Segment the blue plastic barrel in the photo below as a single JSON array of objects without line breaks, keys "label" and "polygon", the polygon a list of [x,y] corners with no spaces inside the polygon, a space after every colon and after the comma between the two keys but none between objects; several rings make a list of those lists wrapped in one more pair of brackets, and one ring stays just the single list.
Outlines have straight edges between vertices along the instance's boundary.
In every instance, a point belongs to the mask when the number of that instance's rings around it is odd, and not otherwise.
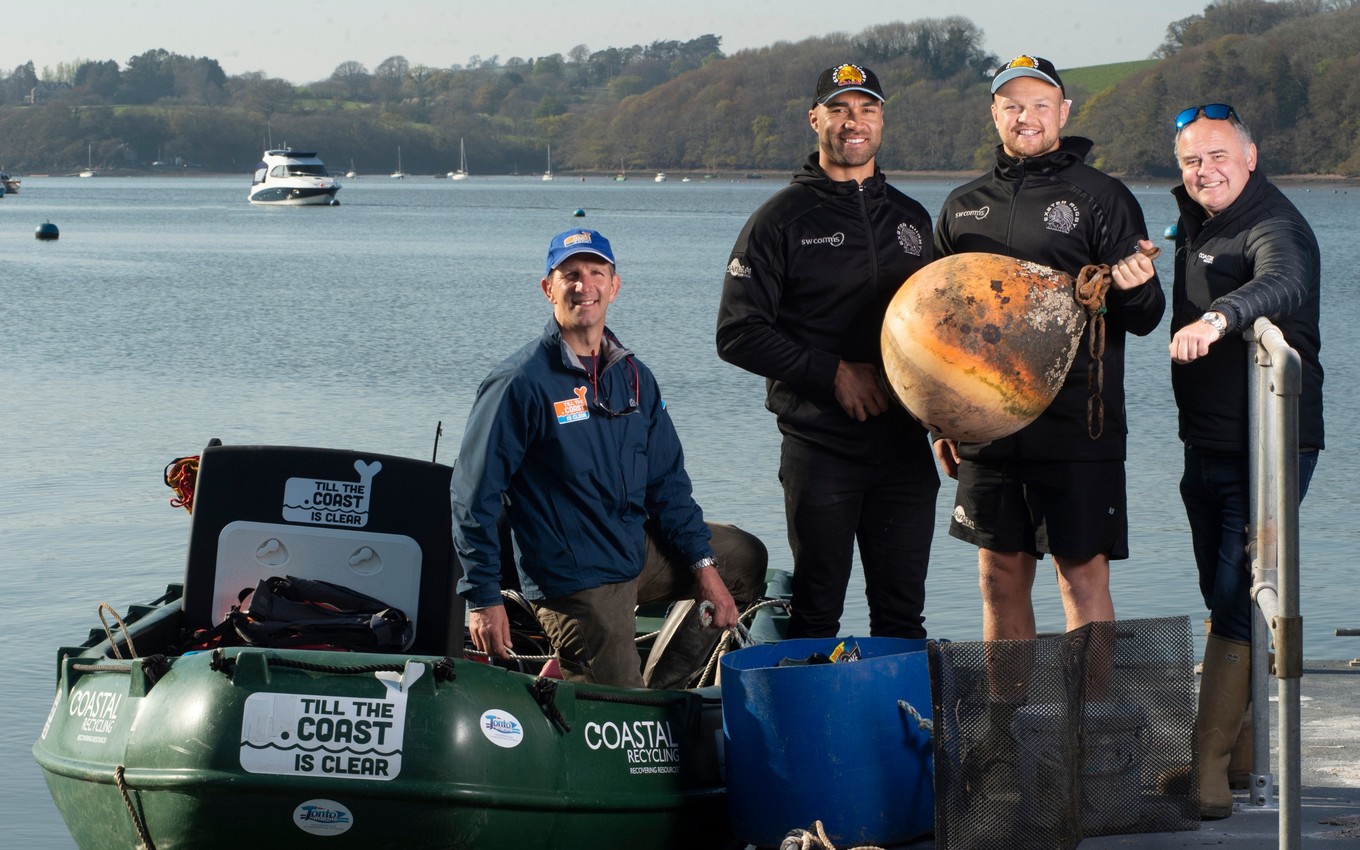
[{"label": "blue plastic barrel", "polygon": [[[931,697],[924,640],[851,637],[789,640],[730,652],[722,658],[722,702],[729,809],[735,837],[752,844],[777,847],[791,828],[807,829],[820,819],[834,844],[895,844],[932,832],[934,811],[932,738],[898,701],[912,705],[923,718],[931,718]],[[830,654],[842,639],[848,647],[859,644],[860,661],[779,667],[782,658],[805,659],[814,653]]]}]

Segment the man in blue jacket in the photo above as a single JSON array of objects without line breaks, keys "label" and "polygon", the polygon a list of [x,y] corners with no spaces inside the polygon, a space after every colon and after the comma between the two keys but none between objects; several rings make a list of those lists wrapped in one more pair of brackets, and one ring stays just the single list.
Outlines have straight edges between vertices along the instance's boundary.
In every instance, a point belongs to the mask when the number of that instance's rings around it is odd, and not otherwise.
[{"label": "man in blue jacket", "polygon": [[[634,642],[636,605],[686,596],[713,603],[712,625],[721,630],[737,624],[737,600],[750,601],[766,567],[760,541],[730,526],[707,526],[694,499],[679,440],[653,374],[606,327],[606,312],[621,287],[610,242],[593,230],[571,230],[552,239],[541,287],[554,312],[541,337],[504,361],[483,381],[471,411],[451,484],[455,546],[466,570],[457,590],[467,601],[473,646],[493,656],[507,656],[512,636],[501,600],[500,543],[495,522],[504,509],[514,537],[522,592],[533,605],[568,680],[641,687],[644,683]],[[671,650],[699,666],[720,633],[699,634],[697,623],[674,641]],[[744,553],[725,565],[716,562],[711,536],[721,535],[718,550]],[[661,688],[678,682],[647,682]]]}]

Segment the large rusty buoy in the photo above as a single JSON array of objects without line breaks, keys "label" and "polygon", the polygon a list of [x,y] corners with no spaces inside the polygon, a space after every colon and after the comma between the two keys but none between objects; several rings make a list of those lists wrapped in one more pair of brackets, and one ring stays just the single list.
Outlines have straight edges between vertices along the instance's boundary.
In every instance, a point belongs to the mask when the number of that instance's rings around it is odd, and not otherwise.
[{"label": "large rusty buoy", "polygon": [[1014,433],[1037,418],[1054,399],[1071,367],[1089,315],[1075,298],[1073,278],[1059,270],[997,254],[967,253],[944,257],[917,271],[903,284],[891,302],[884,321],[881,343],[887,380],[900,403],[925,426],[953,440],[976,442],[998,439]]}]

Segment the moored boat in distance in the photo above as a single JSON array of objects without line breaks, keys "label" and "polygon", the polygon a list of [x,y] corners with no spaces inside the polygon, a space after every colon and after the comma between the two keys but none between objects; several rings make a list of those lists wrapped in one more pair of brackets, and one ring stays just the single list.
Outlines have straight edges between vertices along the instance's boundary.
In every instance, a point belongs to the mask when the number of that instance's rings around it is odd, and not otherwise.
[{"label": "moored boat in distance", "polygon": [[315,152],[284,149],[266,150],[261,162],[257,164],[248,200],[253,204],[276,205],[339,205],[335,196],[342,186],[328,171]]},{"label": "moored boat in distance", "polygon": [[0,186],[3,186],[4,194],[16,194],[19,192],[21,181],[17,178],[12,177],[4,173],[0,173]]},{"label": "moored boat in distance", "polygon": [[460,181],[468,179],[467,163],[464,144],[462,138],[460,138],[460,165],[457,171],[448,172],[447,177],[452,180]]},{"label": "moored boat in distance", "polygon": [[654,178],[654,182],[660,183],[662,182],[666,182],[668,178],[666,172],[658,172]]}]

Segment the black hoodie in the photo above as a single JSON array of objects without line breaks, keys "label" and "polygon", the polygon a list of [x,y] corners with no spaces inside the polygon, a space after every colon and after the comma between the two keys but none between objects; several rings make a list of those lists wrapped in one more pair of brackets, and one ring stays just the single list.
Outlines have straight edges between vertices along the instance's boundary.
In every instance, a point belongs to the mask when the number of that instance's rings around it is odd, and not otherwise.
[{"label": "black hoodie", "polygon": [[875,464],[891,453],[920,450],[925,444],[922,427],[894,402],[888,412],[862,423],[846,414],[834,397],[834,379],[840,360],[881,365],[881,331],[888,304],[905,280],[932,259],[929,215],[920,204],[888,184],[880,169],[862,183],[832,180],[820,167],[814,152],[786,186],[753,213],[737,239],[727,267],[717,322],[717,351],[721,358],[767,379],[767,408],[776,414],[782,434],[853,460]]},{"label": "black hoodie", "polygon": [[[1075,278],[1085,264],[1113,264],[1136,251],[1138,240],[1148,238],[1142,210],[1123,183],[1083,163],[1093,144],[1081,137],[1064,137],[1057,151],[1018,160],[998,145],[996,169],[949,194],[936,224],[935,245],[938,256],[970,252],[990,252],[1038,263],[1064,271]],[[1104,429],[1098,440],[1088,435],[1089,323],[1061,391],[1040,417],[1010,437],[983,443],[965,443],[958,446],[961,457],[984,460],[1005,459],[1096,461],[1125,460],[1127,427],[1124,406],[1124,355],[1126,331],[1143,337],[1156,328],[1165,310],[1165,296],[1156,277],[1126,292],[1111,288],[1106,297],[1103,391]]]}]

